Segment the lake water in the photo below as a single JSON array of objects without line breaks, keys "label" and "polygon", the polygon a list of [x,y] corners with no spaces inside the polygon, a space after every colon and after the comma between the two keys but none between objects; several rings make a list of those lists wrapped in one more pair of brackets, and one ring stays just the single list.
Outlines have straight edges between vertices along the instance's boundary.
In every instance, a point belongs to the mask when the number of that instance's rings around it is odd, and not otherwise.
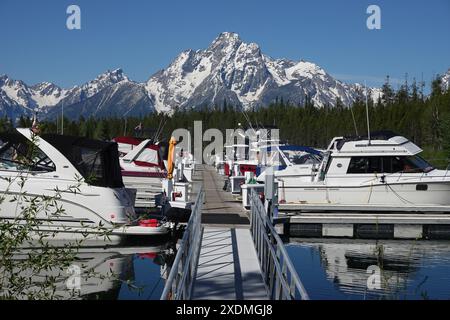
[{"label": "lake water", "polygon": [[305,287],[311,299],[341,299],[348,300],[355,299],[359,300],[366,299],[450,299],[450,242],[446,241],[433,242],[429,241],[402,241],[394,240],[386,241],[342,239],[307,239],[291,238],[286,246],[288,252]]},{"label": "lake water", "polygon": [[[450,241],[415,241],[332,239],[307,239],[291,238],[285,246],[311,299],[342,299],[346,300],[381,299],[450,299]],[[73,264],[80,267],[81,274],[80,291],[82,299],[145,300],[159,299],[176,253],[176,238],[165,241],[148,242],[143,246],[130,246],[103,248],[81,248]],[[68,296],[67,284],[68,278],[67,269],[61,269],[56,280],[57,295],[62,299],[73,298]],[[36,277],[37,283],[43,278],[43,274]],[[373,274],[369,270],[380,271]],[[23,259],[24,255],[16,258]],[[59,273],[54,269],[53,274]]]},{"label": "lake water", "polygon": [[[128,300],[156,300],[160,299],[165,283],[167,277],[176,254],[176,247],[173,240],[151,246],[135,247],[127,247],[112,250],[108,253],[102,253],[108,255],[103,261],[102,264],[115,267],[113,274],[106,268],[98,268],[100,274],[106,275],[105,281],[98,283],[97,288],[92,288],[97,292],[86,294],[82,292],[83,299],[105,299]],[[96,256],[98,260],[98,254]]]},{"label": "lake water", "polygon": [[[16,299],[28,299],[29,295],[38,299],[77,299],[140,300],[149,300],[160,299],[167,277],[176,254],[176,243],[178,238],[155,241],[151,240],[145,241],[145,245],[137,245],[127,243],[122,246],[105,247],[89,246],[78,248],[73,259],[67,260],[55,258],[50,268],[40,267],[36,264],[22,263],[29,260],[30,255],[35,257],[44,254],[40,249],[23,249],[14,254],[9,261],[15,265],[13,272],[8,272],[9,282],[0,291],[0,296],[9,297],[11,296]],[[53,244],[51,249],[63,246]],[[19,284],[25,283],[24,288]],[[31,279],[30,284],[26,279]]]}]

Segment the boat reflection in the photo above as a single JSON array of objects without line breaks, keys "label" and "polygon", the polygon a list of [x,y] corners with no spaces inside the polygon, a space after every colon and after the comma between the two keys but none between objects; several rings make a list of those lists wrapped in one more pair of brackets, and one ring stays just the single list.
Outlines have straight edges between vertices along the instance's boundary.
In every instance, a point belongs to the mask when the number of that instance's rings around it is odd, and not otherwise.
[{"label": "boat reflection", "polygon": [[[290,255],[300,275],[305,282],[309,282],[309,292],[312,292],[312,297],[329,299],[328,298],[394,299],[427,298],[431,295],[436,298],[448,298],[450,294],[450,271],[448,267],[450,260],[450,248],[448,242],[414,241],[400,241],[396,240],[386,241],[343,239],[308,239],[290,238],[287,247]],[[319,285],[321,276],[315,273],[314,282],[307,280],[311,277],[310,270],[316,266],[324,270],[327,282],[332,284],[333,290],[327,289],[326,285]],[[308,255],[313,258],[308,261],[307,256]]]},{"label": "boat reflection", "polygon": [[[171,239],[165,242],[159,242],[149,243],[144,246],[104,247],[80,247],[70,261],[55,261],[51,268],[41,268],[36,265],[29,265],[30,253],[34,256],[39,255],[39,249],[24,249],[13,255],[11,260],[15,266],[11,273],[10,282],[0,290],[0,296],[15,299],[106,299],[110,300],[123,299],[159,299],[166,279],[176,254],[176,245],[177,239]],[[26,263],[26,268],[20,266]]]}]

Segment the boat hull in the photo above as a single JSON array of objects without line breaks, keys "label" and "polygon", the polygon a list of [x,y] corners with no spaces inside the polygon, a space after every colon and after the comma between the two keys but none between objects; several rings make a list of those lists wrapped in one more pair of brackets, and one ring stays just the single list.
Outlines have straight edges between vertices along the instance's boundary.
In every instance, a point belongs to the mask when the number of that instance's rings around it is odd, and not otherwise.
[{"label": "boat hull", "polygon": [[[447,211],[446,206],[450,206],[450,182],[440,183],[409,183],[383,184],[360,186],[328,186],[321,184],[290,185],[283,182],[279,184],[279,201],[283,204],[297,204],[304,207],[313,209],[315,205],[322,210],[351,210],[352,207],[359,211],[371,210],[382,211],[391,211],[402,210],[421,211],[421,207],[424,211],[439,211],[439,207],[442,207],[442,211]],[[426,185],[427,190],[420,190],[424,186]]]},{"label": "boat hull", "polygon": [[128,188],[136,189],[136,193],[135,208],[144,208],[155,207],[155,197],[162,193],[162,178],[158,177],[141,176],[137,175],[131,176],[123,176],[124,185]]}]

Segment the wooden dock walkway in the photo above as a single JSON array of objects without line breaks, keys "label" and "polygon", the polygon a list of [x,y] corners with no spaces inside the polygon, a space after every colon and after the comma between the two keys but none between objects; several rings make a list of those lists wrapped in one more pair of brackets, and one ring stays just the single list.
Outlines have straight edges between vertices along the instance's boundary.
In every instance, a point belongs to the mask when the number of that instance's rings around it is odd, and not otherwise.
[{"label": "wooden dock walkway", "polygon": [[262,276],[252,238],[250,233],[248,216],[240,204],[234,200],[231,194],[222,190],[224,182],[223,177],[219,176],[212,167],[202,166],[198,169],[202,175],[202,181],[205,194],[205,202],[203,207],[202,222],[204,229],[196,278],[194,282],[193,299],[200,299],[247,300],[258,299],[267,299],[267,291]]}]

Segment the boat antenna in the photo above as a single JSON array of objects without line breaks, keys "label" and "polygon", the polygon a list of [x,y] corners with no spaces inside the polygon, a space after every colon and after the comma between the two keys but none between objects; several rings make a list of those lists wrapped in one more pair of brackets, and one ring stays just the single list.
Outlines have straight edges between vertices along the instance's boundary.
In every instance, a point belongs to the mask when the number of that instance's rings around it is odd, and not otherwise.
[{"label": "boat antenna", "polygon": [[368,102],[368,98],[367,91],[366,80],[365,83],[365,93],[366,111],[367,126],[368,134],[368,142],[369,146],[371,142],[370,131],[370,124],[369,117]]},{"label": "boat antenna", "polygon": [[245,119],[248,123],[248,126],[249,124],[251,130],[254,131],[256,130],[253,128],[251,120],[245,109],[243,105],[241,105],[237,107],[241,110],[240,111],[243,115]]},{"label": "boat antenna", "polygon": [[353,103],[350,107],[350,109],[351,113],[354,126],[356,136],[359,136],[357,127],[355,118],[353,110]]},{"label": "boat antenna", "polygon": [[64,133],[64,99],[62,102],[62,112],[61,127],[61,135],[65,134]]},{"label": "boat antenna", "polygon": [[167,119],[163,113],[163,116],[161,120],[160,121],[157,131],[154,136],[153,141],[153,143],[156,143],[159,139],[161,134],[162,134],[165,124],[167,120]]}]

